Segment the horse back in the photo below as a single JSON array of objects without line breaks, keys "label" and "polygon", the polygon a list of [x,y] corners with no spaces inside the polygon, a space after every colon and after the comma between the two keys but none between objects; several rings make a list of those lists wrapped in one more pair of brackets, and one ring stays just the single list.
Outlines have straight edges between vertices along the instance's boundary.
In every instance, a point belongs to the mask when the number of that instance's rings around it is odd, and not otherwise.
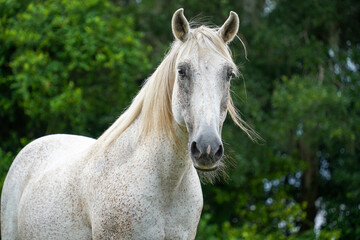
[{"label": "horse back", "polygon": [[[56,135],[51,135],[40,138],[32,142],[21,150],[13,162],[4,183],[1,199],[1,229],[2,239],[16,239],[20,238],[18,230],[22,230],[19,226],[19,215],[21,209],[25,209],[35,202],[25,202],[24,199],[33,199],[31,191],[41,185],[46,184],[46,179],[56,179],[56,176],[49,176],[49,173],[55,174],[60,171],[62,165],[65,167],[70,165],[77,160],[75,156],[81,156],[81,151],[85,151],[95,140],[85,137],[72,135],[58,134]],[[40,198],[47,196],[37,196]],[[43,209],[46,210],[46,205]]]}]

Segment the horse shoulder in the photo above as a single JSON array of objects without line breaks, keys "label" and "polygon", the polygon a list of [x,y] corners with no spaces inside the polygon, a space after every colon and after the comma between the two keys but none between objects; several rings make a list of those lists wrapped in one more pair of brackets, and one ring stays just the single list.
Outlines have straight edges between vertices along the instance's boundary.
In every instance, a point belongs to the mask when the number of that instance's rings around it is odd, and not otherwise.
[{"label": "horse shoulder", "polygon": [[85,197],[88,205],[94,239],[110,239],[114,238],[129,239],[141,238],[148,239],[153,235],[158,240],[161,236],[165,236],[163,228],[159,227],[164,225],[164,220],[160,213],[156,198],[153,196],[157,194],[156,189],[152,189],[148,187],[152,181],[146,171],[134,171],[134,165],[130,162],[125,162],[118,167],[107,168],[98,163],[97,170],[92,169],[89,174],[93,175],[91,180],[88,184],[84,184],[88,190]]}]

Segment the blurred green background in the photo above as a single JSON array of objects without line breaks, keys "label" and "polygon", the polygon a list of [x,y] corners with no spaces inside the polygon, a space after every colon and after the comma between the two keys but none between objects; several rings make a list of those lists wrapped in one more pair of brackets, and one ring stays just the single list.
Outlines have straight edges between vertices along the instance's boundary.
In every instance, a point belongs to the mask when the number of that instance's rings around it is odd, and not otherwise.
[{"label": "blurred green background", "polygon": [[227,119],[223,132],[226,152],[231,160],[227,181],[203,185],[205,204],[196,239],[216,240],[221,239],[360,239],[360,58],[360,2],[356,0],[217,0],[200,1],[144,0],[54,0],[50,1],[0,0],[0,168],[1,186],[12,161],[20,149],[32,140],[46,134],[59,133],[80,134],[96,138],[120,115],[139,89],[144,79],[152,73],[163,57],[173,39],[170,26],[171,16],[176,9],[183,7],[188,20],[193,18],[216,25],[222,25],[231,10],[238,12],[241,23],[239,35],[245,42],[248,52],[248,61],[240,41],[235,40],[231,46],[235,61],[239,64],[243,77],[232,81],[232,90],[236,105],[244,117],[266,141],[256,145]]}]

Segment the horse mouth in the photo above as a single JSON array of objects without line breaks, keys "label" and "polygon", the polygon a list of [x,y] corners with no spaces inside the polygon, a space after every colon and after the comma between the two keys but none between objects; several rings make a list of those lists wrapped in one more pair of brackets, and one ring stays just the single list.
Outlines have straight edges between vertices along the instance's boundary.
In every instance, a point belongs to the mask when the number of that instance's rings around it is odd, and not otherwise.
[{"label": "horse mouth", "polygon": [[216,171],[214,170],[218,169],[219,165],[217,164],[210,166],[201,166],[195,163],[193,164],[196,170],[203,172],[207,172]]},{"label": "horse mouth", "polygon": [[200,157],[196,158],[194,158],[192,157],[193,166],[194,166],[196,170],[203,172],[209,172],[217,170],[220,164],[220,161],[215,160],[215,158],[206,154],[202,154]]}]

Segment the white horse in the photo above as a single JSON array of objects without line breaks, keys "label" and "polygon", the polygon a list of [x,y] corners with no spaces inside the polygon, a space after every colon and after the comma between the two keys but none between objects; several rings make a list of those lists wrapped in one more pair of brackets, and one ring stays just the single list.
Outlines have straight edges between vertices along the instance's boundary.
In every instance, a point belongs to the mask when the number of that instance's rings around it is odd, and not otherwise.
[{"label": "white horse", "polygon": [[252,134],[245,124],[237,115],[230,96],[230,80],[232,75],[237,73],[237,68],[232,59],[228,44],[237,34],[239,23],[237,14],[232,12],[222,27],[214,29],[203,26],[191,30],[182,9],[178,9],[174,14],[172,20],[172,29],[175,39],[170,51],[153,74],[146,82],[130,106],[104,134],[97,140],[81,136],[67,135],[52,135],[43,137],[32,142],[21,151],[13,162],[4,184],[1,200],[1,225],[2,239],[183,239],[194,239],[203,204],[201,187],[197,171],[212,171],[219,167],[224,150],[221,138],[222,126],[228,111],[236,123],[247,133]]}]

